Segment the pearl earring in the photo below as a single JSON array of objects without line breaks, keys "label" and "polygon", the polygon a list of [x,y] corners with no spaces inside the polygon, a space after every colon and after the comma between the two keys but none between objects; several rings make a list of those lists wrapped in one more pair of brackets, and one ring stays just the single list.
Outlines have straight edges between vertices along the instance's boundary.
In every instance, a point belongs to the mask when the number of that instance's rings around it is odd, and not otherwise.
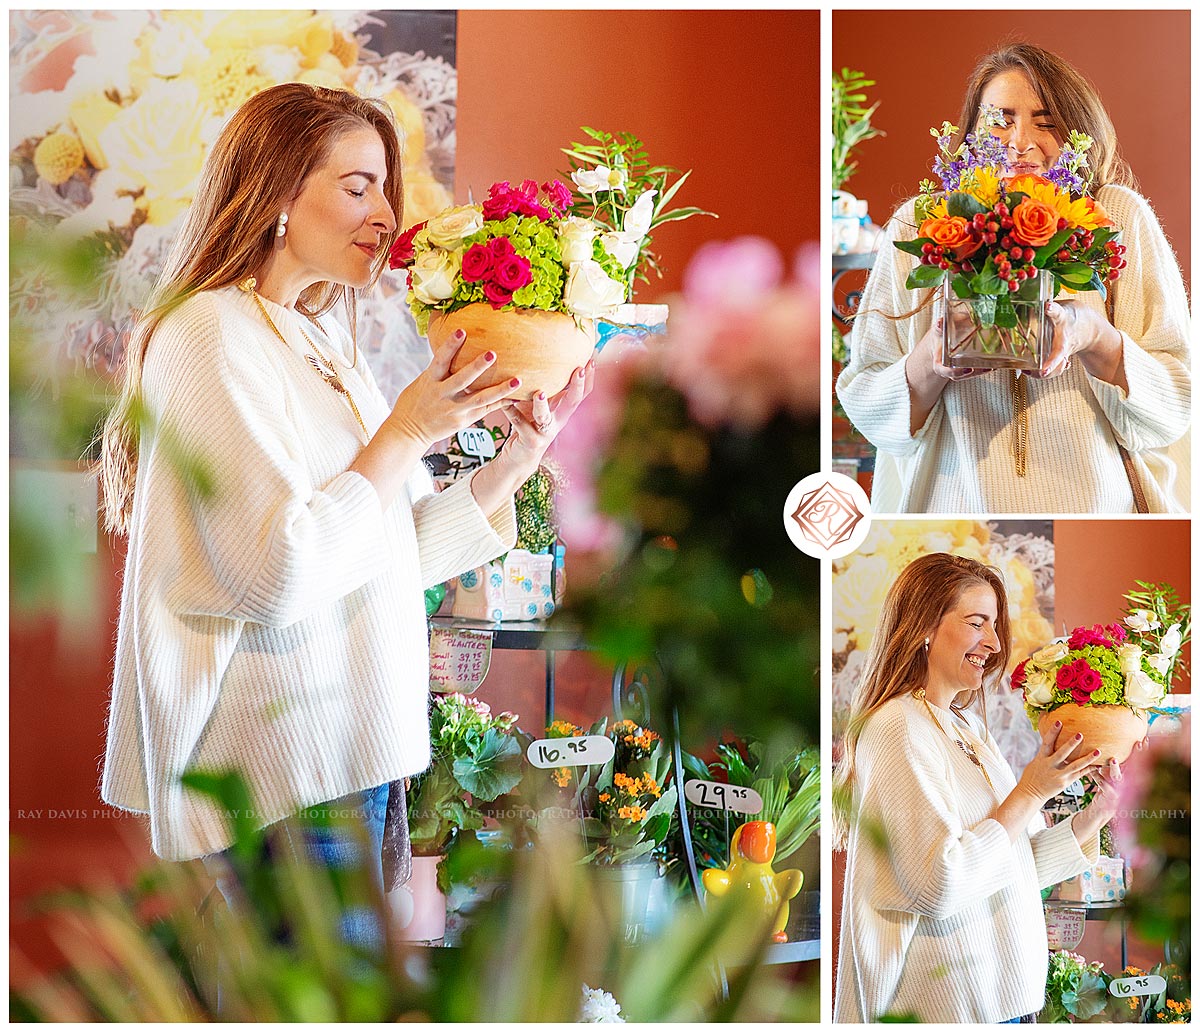
[{"label": "pearl earring", "polygon": [[284,247],[284,241],[287,231],[288,216],[286,212],[281,212],[278,218],[275,229],[276,247],[280,248]]},{"label": "pearl earring", "polygon": [[924,641],[924,647],[927,652],[930,645],[930,638],[927,636]]}]

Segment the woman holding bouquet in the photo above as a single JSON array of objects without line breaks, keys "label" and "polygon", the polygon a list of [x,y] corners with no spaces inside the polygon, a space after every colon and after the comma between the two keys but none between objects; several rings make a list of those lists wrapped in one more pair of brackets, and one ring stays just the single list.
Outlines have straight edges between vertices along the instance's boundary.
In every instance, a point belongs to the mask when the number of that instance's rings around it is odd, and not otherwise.
[{"label": "woman holding bouquet", "polygon": [[894,214],[863,295],[852,338],[850,362],[838,380],[837,393],[850,419],[878,448],[873,501],[875,512],[1066,513],[1168,512],[1186,510],[1189,490],[1190,338],[1188,303],[1177,261],[1148,203],[1132,189],[1132,174],[1118,154],[1114,126],[1093,88],[1064,60],[1036,46],[1018,43],[985,56],[970,77],[960,126],[973,127],[983,104],[1002,110],[1005,123],[993,129],[1005,152],[1009,175],[1043,175],[1053,170],[1071,131],[1083,132],[1093,140],[1087,156],[1095,199],[1122,233],[1127,265],[1109,289],[1109,305],[1097,291],[1084,291],[1048,304],[1054,344],[1043,372],[1025,378],[1006,370],[954,369],[941,364],[942,320],[935,318],[932,292],[923,300],[904,285],[916,261],[891,245],[915,237],[917,224],[912,200]]},{"label": "woman holding bouquet", "polygon": [[[406,876],[408,857],[402,780],[429,765],[427,641],[423,589],[503,553],[516,539],[512,494],[530,475],[562,425],[590,389],[591,371],[578,370],[558,398],[506,406],[518,381],[477,389],[475,382],[496,359],[489,353],[449,374],[461,338],[442,350],[392,405],[382,396],[358,350],[353,330],[356,297],[377,282],[396,234],[403,199],[399,140],[387,106],[349,93],[291,82],[256,94],[232,117],[211,149],[191,211],[129,348],[124,393],[105,426],[102,471],[108,527],[129,537],[101,795],[112,805],[148,815],[153,850],[169,860],[210,856],[231,846],[231,826],[217,806],[180,782],[185,771],[237,771],[246,780],[260,827],[327,801],[365,810],[377,846],[386,833],[389,888]],[[503,405],[515,430],[500,456],[454,487],[437,495],[421,457],[428,447]],[[331,866],[347,846],[310,845]],[[378,851],[364,863],[383,879]]]},{"label": "woman holding bouquet", "polygon": [[[1039,889],[1079,873],[1099,856],[1098,833],[1116,810],[1119,765],[1092,753],[1071,762],[1078,737],[1060,743],[1053,728],[1017,779],[978,714],[967,709],[982,698],[1006,669],[1010,648],[1007,598],[1000,573],[971,559],[936,552],[909,563],[888,592],[863,678],[856,692],[835,778],[835,839],[847,854],[834,1019],[839,1022],[871,1022],[883,1015],[914,1015],[922,1022],[1006,1022],[1038,1012],[1044,1000],[1048,946]],[[1040,811],[1044,803],[1091,769],[1100,787],[1090,805],[1069,820],[1047,827]]]}]

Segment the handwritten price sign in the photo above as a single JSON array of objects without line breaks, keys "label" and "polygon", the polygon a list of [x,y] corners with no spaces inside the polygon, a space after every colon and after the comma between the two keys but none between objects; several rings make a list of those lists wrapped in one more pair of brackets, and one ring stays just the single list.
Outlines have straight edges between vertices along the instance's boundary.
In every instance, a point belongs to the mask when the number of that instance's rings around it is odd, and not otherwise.
[{"label": "handwritten price sign", "polygon": [[1165,991],[1167,986],[1165,979],[1161,975],[1152,974],[1138,977],[1124,977],[1114,980],[1109,986],[1109,993],[1115,997],[1127,997],[1159,994]]},{"label": "handwritten price sign", "polygon": [[684,787],[686,799],[698,807],[713,808],[749,815],[756,814],[762,810],[764,804],[759,794],[751,788],[724,783],[693,779],[686,782]]},{"label": "handwritten price sign", "polygon": [[535,767],[543,769],[603,765],[614,756],[615,750],[613,742],[605,736],[594,735],[533,741],[527,751],[527,758]]},{"label": "handwritten price sign", "polygon": [[430,636],[430,683],[433,690],[441,692],[464,691],[470,693],[475,691],[482,683],[489,669],[492,644],[492,633],[463,630],[454,630],[434,627]]},{"label": "handwritten price sign", "polygon": [[496,454],[495,442],[491,434],[486,428],[470,427],[458,432],[457,437],[458,444],[465,455],[484,459],[493,458]]}]

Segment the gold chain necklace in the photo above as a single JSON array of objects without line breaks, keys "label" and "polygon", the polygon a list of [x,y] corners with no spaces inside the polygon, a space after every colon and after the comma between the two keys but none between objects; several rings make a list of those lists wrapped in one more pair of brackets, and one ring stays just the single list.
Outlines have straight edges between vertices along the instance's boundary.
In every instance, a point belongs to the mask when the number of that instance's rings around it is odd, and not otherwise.
[{"label": "gold chain necklace", "polygon": [[1018,371],[1010,371],[1011,383],[1011,391],[1014,415],[1013,438],[1013,449],[1017,476],[1022,478],[1026,477],[1026,465],[1029,421],[1028,415],[1027,389],[1024,377]]},{"label": "gold chain necklace", "polygon": [[[364,435],[365,440],[369,442],[370,436],[359,410],[332,361],[326,357],[302,328],[298,331],[315,354],[309,354],[304,357],[327,384],[346,399]],[[239,289],[251,295],[268,325],[280,341],[289,348],[288,343],[270,316],[256,290],[257,283],[255,277],[248,277],[237,284]]]},{"label": "gold chain necklace", "polygon": [[970,760],[978,767],[992,792],[997,796],[995,788],[986,770],[973,745],[966,743],[963,739],[954,737],[947,733],[927,700],[924,688],[913,691],[912,695],[923,703],[931,718],[943,734],[952,739]]}]

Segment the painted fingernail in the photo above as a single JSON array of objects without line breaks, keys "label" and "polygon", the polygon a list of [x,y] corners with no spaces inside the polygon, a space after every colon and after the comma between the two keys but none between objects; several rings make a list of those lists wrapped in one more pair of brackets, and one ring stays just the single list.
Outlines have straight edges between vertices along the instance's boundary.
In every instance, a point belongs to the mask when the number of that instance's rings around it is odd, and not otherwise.
[{"label": "painted fingernail", "polygon": [[1095,757],[1100,755],[1100,753],[1099,749],[1095,749],[1097,750],[1094,750],[1092,756]]},{"label": "painted fingernail", "polygon": [[489,351],[484,354],[484,359],[489,362],[494,361],[496,357],[495,353],[493,351]]},{"label": "painted fingernail", "polygon": [[519,386],[520,382],[519,378],[514,377],[509,381],[510,387],[515,388]]},{"label": "painted fingernail", "polygon": [[537,397],[539,401],[543,401],[546,399],[546,395],[544,391],[539,391]]},{"label": "painted fingernail", "polygon": [[1060,728],[1063,726],[1062,725],[1061,721],[1056,720],[1054,724],[1055,728]]},{"label": "painted fingernail", "polygon": [[454,337],[458,340],[464,340],[466,335],[465,331],[459,327],[454,333]]},{"label": "painted fingernail", "polygon": [[1076,741],[1077,740],[1082,740],[1082,734],[1077,733],[1075,736]]}]

